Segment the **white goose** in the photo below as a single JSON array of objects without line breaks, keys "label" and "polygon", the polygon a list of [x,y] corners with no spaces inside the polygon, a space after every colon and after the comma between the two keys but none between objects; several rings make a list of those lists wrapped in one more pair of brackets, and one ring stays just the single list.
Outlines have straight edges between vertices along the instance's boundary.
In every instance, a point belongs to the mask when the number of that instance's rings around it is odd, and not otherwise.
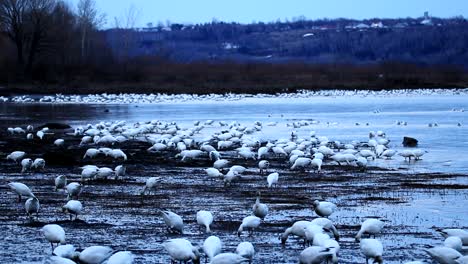
[{"label": "white goose", "polygon": [[81,202],[77,200],[70,200],[62,207],[62,211],[70,214],[70,222],[72,219],[72,215],[75,215],[75,219],[76,221],[78,216],[81,212],[83,207]]},{"label": "white goose", "polygon": [[56,247],[53,251],[53,254],[60,257],[70,259],[75,259],[79,254],[76,250],[75,246],[68,244],[66,245],[60,245]]},{"label": "white goose", "polygon": [[88,264],[98,264],[102,263],[106,260],[111,256],[113,252],[112,248],[105,246],[91,246],[86,248],[80,253],[79,254],[79,258],[80,262]]},{"label": "white goose", "polygon": [[433,247],[435,248],[428,249],[424,249],[433,259],[442,264],[457,264],[457,263],[456,259],[461,258],[463,255],[459,252],[452,248],[444,247]]},{"label": "white goose", "polygon": [[311,221],[311,224],[314,224],[320,226],[325,230],[331,231],[336,241],[340,241],[339,240],[340,237],[338,232],[332,221],[327,218],[319,217],[321,218],[317,218]]},{"label": "white goose", "polygon": [[361,238],[363,234],[367,234],[372,235],[375,237],[376,234],[380,233],[383,227],[384,227],[384,223],[380,220],[371,218],[364,221],[361,225],[361,227],[358,233],[355,238],[357,240],[355,241],[360,241]]},{"label": "white goose", "polygon": [[22,202],[21,201],[22,196],[33,198],[35,197],[30,188],[26,185],[22,183],[18,182],[11,182],[7,184],[11,189],[13,191],[18,195],[18,202]]},{"label": "white goose", "polygon": [[218,169],[214,168],[207,168],[209,169],[205,169],[205,171],[209,177],[222,177],[224,176]]},{"label": "white goose", "polygon": [[439,230],[443,236],[447,238],[447,237],[454,236],[458,237],[461,239],[464,246],[468,246],[468,231],[461,229],[441,229],[443,230]]},{"label": "white goose", "polygon": [[31,169],[31,168],[33,164],[33,160],[29,158],[24,158],[26,159],[21,160],[21,164],[22,168],[21,173],[23,173]]},{"label": "white goose", "polygon": [[51,256],[45,260],[44,264],[76,264],[76,262],[75,262],[70,259],[58,256]]},{"label": "white goose", "polygon": [[210,226],[213,222],[213,216],[211,212],[202,210],[200,211],[198,211],[196,216],[197,224],[201,226],[205,226],[206,230],[206,233],[211,233]]},{"label": "white goose", "polygon": [[273,185],[277,186],[278,181],[279,177],[279,173],[272,173],[268,175],[267,180],[268,186],[270,189]]},{"label": "white goose", "polygon": [[263,174],[263,171],[267,172],[267,168],[268,169],[270,165],[269,161],[265,160],[261,160],[258,164],[259,170],[260,170],[260,174]]},{"label": "white goose", "polygon": [[33,163],[31,167],[38,171],[39,171],[44,169],[46,164],[45,160],[41,158],[36,158]]},{"label": "white goose", "polygon": [[236,253],[244,258],[248,259],[249,261],[249,263],[251,263],[255,254],[255,249],[251,242],[242,242],[240,243],[239,243],[236,249]]},{"label": "white goose", "polygon": [[34,219],[33,218],[32,214],[35,213],[37,218],[40,208],[40,204],[39,201],[36,197],[32,197],[32,198],[27,199],[25,203],[25,208],[26,212],[30,219]]},{"label": "white goose", "polygon": [[134,260],[135,257],[134,256],[130,251],[121,251],[114,254],[107,260],[107,264],[132,264]]},{"label": "white goose", "polygon": [[68,192],[67,199],[69,200],[74,197],[78,197],[78,196],[81,192],[82,186],[81,184],[76,182],[72,182],[67,185],[66,188],[67,194]]},{"label": "white goose", "polygon": [[240,237],[245,228],[249,230],[249,235],[252,235],[254,231],[260,224],[261,223],[261,219],[259,217],[255,216],[248,216],[244,218],[239,228],[238,229],[238,236]]},{"label": "white goose", "polygon": [[463,244],[461,238],[456,236],[450,236],[452,237],[447,237],[444,241],[444,246],[447,247],[452,248],[460,252],[461,252],[463,248]]},{"label": "white goose", "polygon": [[383,254],[383,246],[379,240],[375,239],[362,239],[360,242],[360,248],[362,253],[363,253],[366,258],[366,264],[368,263],[369,258],[371,258],[374,260],[373,263],[377,263],[382,264],[383,262],[382,256]]},{"label": "white goose", "polygon": [[316,200],[313,202],[314,210],[316,213],[318,215],[322,217],[326,217],[330,216],[333,212],[335,212],[337,208],[336,204],[332,203],[333,202],[321,201]]},{"label": "white goose", "polygon": [[203,246],[203,250],[210,262],[216,255],[217,255],[221,253],[222,247],[222,243],[220,239],[216,236],[210,236],[204,241]]},{"label": "white goose", "polygon": [[171,239],[165,242],[164,242],[163,246],[168,252],[171,257],[172,260],[177,261],[188,261],[193,260],[193,262],[198,261],[195,263],[199,263],[200,254],[199,253],[198,249],[193,246],[188,240],[184,239]]},{"label": "white goose", "polygon": [[269,211],[269,209],[267,205],[263,203],[260,203],[260,192],[257,192],[257,196],[255,204],[253,206],[253,214],[258,217],[262,219],[264,219],[268,213]]},{"label": "white goose", "polygon": [[65,243],[65,233],[64,229],[60,226],[56,224],[49,224],[42,227],[41,230],[43,233],[46,239],[51,243],[52,249],[53,251],[54,247],[54,243],[58,244],[62,244]]},{"label": "white goose", "polygon": [[147,190],[151,195],[151,193],[155,188],[159,182],[161,178],[159,177],[151,177],[147,179],[144,187],[141,193],[141,195],[145,195]]},{"label": "white goose", "polygon": [[18,161],[24,158],[26,154],[24,151],[13,151],[13,152],[8,155],[7,155],[6,159],[8,160],[12,160],[17,163],[18,163]]},{"label": "white goose", "polygon": [[183,229],[184,225],[182,217],[168,210],[164,210],[166,211],[160,211],[161,214],[169,232],[176,232],[182,234],[183,234]]},{"label": "white goose", "polygon": [[316,246],[312,246],[303,250],[300,254],[299,259],[299,263],[302,264],[316,264],[331,260],[332,263],[338,263],[338,260],[335,254],[329,249],[322,247]]},{"label": "white goose", "polygon": [[211,264],[240,264],[249,260],[237,254],[233,253],[221,253],[214,257],[210,263]]},{"label": "white goose", "polygon": [[55,184],[55,185],[54,191],[57,191],[59,189],[64,189],[67,184],[67,177],[63,175],[61,175],[56,177],[54,182]]},{"label": "white goose", "polygon": [[305,233],[305,229],[306,229],[308,225],[312,225],[310,221],[297,221],[290,227],[286,229],[284,233],[280,236],[281,243],[284,244],[285,244],[287,240],[290,235],[293,235],[306,239]]}]

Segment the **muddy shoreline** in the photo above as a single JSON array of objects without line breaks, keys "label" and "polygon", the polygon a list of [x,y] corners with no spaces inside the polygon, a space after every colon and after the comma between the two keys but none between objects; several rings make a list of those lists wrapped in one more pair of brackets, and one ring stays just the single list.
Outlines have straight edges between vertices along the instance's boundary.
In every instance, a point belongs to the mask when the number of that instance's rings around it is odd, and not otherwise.
[{"label": "muddy shoreline", "polygon": [[[235,164],[245,166],[247,170],[240,180],[225,188],[221,179],[208,177],[203,169],[213,166],[207,157],[185,162],[175,157],[176,152],[150,153],[146,151],[150,144],[134,141],[114,145],[113,148],[121,148],[129,157],[124,163],[102,157],[91,160],[82,160],[84,153],[91,145],[79,146],[79,138],[58,131],[52,136],[42,140],[27,141],[24,135],[9,136],[4,129],[0,134],[0,157],[4,157],[13,150],[24,150],[29,158],[44,157],[47,163],[44,172],[20,173],[21,167],[13,162],[0,159],[0,185],[4,186],[8,181],[18,181],[29,185],[40,201],[42,206],[37,223],[28,223],[23,203],[17,203],[17,197],[3,186],[0,192],[0,222],[5,233],[2,244],[6,245],[0,252],[0,263],[41,263],[50,253],[50,246],[39,231],[41,225],[48,223],[60,223],[67,233],[67,242],[81,248],[93,245],[106,245],[118,250],[131,250],[136,256],[136,263],[170,263],[170,258],[160,244],[169,238],[183,237],[201,246],[208,235],[200,233],[194,216],[198,210],[209,210],[214,214],[213,234],[219,236],[223,243],[223,252],[233,252],[240,241],[253,242],[257,252],[253,263],[296,263],[303,247],[298,239],[291,237],[283,247],[277,237],[297,220],[311,220],[317,216],[311,209],[312,200],[323,199],[335,202],[339,209],[330,219],[335,222],[342,238],[340,244],[339,263],[363,263],[364,259],[354,238],[362,221],[369,217],[380,217],[387,223],[384,232],[380,237],[384,245],[384,259],[386,263],[398,263],[418,259],[429,259],[422,249],[428,246],[442,244],[443,238],[434,229],[447,227],[466,228],[466,219],[453,219],[451,226],[438,226],[438,222],[430,223],[423,213],[416,218],[411,212],[404,211],[405,206],[411,204],[419,195],[432,197],[447,202],[468,197],[468,186],[455,180],[468,177],[462,174],[420,173],[371,167],[364,172],[351,167],[326,164],[320,173],[309,172],[305,173],[290,171],[283,158],[270,158],[270,171],[280,172],[280,179],[278,188],[267,189],[266,174],[260,175],[255,161],[247,161],[234,157],[232,152],[220,152]],[[127,167],[127,175],[121,179],[94,180],[86,182],[79,199],[83,203],[84,212],[79,221],[68,221],[68,216],[60,212],[60,207],[66,203],[65,191],[53,192],[53,180],[58,175],[66,175],[69,182],[79,181],[81,171],[78,167],[87,164],[91,164],[113,168],[120,163]],[[262,192],[262,201],[270,207],[270,213],[251,238],[244,234],[238,239],[236,232],[243,217],[250,215],[257,190]],[[169,209],[183,217],[185,224],[185,235],[168,235],[157,209]],[[147,178],[154,176],[162,177],[160,185],[153,194],[141,196],[140,192]],[[57,138],[65,139],[65,147],[55,147],[52,142]],[[382,205],[391,209],[374,216],[376,209]],[[393,206],[399,210],[392,211]]]}]

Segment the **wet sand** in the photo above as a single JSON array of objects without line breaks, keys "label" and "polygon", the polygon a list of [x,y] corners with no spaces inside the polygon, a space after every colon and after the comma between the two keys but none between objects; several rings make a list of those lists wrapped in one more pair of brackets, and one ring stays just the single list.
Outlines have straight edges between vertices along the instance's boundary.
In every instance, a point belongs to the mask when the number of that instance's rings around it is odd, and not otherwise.
[{"label": "wet sand", "polygon": [[[266,181],[266,174],[260,175],[255,161],[244,161],[233,156],[234,152],[221,152],[222,156],[247,168],[241,179],[225,188],[221,179],[208,177],[203,169],[213,166],[207,157],[183,163],[174,157],[177,152],[167,152],[156,154],[146,152],[149,143],[133,142],[112,146],[124,150],[129,158],[125,163],[128,172],[125,178],[87,181],[79,198],[85,208],[78,221],[70,221],[60,209],[66,202],[66,193],[62,190],[54,192],[54,178],[58,175],[67,175],[68,182],[80,181],[80,165],[91,164],[113,168],[121,163],[102,157],[91,160],[81,160],[88,146],[78,146],[79,138],[59,134],[44,140],[25,141],[24,136],[7,136],[3,131],[0,135],[0,156],[4,157],[13,150],[22,150],[28,153],[27,157],[45,157],[47,164],[44,172],[20,173],[20,166],[4,159],[0,159],[0,185],[5,185],[9,181],[18,181],[29,185],[40,201],[42,206],[37,222],[29,223],[24,210],[24,203],[18,203],[16,195],[4,187],[0,192],[0,222],[2,226],[2,249],[0,253],[0,263],[39,263],[52,252],[50,247],[38,229],[46,223],[58,223],[66,230],[67,242],[81,248],[93,245],[106,245],[118,250],[131,250],[136,256],[136,263],[170,263],[170,258],[161,245],[168,238],[184,237],[201,246],[208,235],[200,232],[195,219],[198,210],[209,210],[214,214],[213,235],[219,236],[223,243],[223,252],[233,252],[239,242],[248,241],[253,243],[257,252],[253,263],[297,263],[299,254],[304,248],[301,241],[291,236],[283,247],[278,238],[284,230],[298,220],[311,220],[317,217],[310,206],[316,198],[336,202],[339,211],[329,218],[335,222],[341,237],[340,242],[339,263],[364,263],[365,259],[359,251],[359,245],[354,240],[360,223],[369,217],[381,217],[386,224],[383,234],[377,237],[383,242],[385,263],[398,263],[418,259],[429,259],[422,249],[428,246],[442,244],[443,238],[435,229],[445,227],[467,228],[466,211],[457,213],[457,208],[466,208],[468,195],[467,175],[431,173],[416,173],[405,170],[386,170],[373,167],[361,172],[356,167],[325,165],[320,173],[290,171],[285,160],[280,158],[272,158],[269,172],[280,172],[279,187],[268,189]],[[269,206],[270,212],[257,231],[249,238],[245,232],[240,238],[235,234],[243,217],[250,215],[257,190],[262,192],[262,202]],[[163,221],[158,213],[158,209],[168,209],[182,216],[185,224],[183,236],[168,234]],[[152,194],[141,196],[141,191],[147,178],[154,176],[162,177],[160,185]],[[447,203],[447,208],[437,208],[432,211],[431,206],[418,206],[420,201],[435,201],[435,205]],[[65,139],[65,148],[53,147],[53,140],[60,137]]]}]

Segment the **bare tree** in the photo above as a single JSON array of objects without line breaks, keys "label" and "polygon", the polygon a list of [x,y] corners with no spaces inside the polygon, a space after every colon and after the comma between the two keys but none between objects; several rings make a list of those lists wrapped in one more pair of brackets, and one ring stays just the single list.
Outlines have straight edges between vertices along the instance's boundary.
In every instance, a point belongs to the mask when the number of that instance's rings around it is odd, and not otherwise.
[{"label": "bare tree", "polygon": [[90,32],[99,28],[106,23],[106,18],[105,14],[99,12],[97,9],[95,0],[81,0],[78,2],[77,11],[78,18],[81,34],[81,57],[83,61],[87,54],[86,45]]},{"label": "bare tree", "polygon": [[27,4],[27,0],[0,0],[0,24],[2,31],[6,32],[9,38],[14,42],[17,49],[17,58],[21,68],[24,64],[24,59],[23,46],[25,41],[26,35],[26,27],[24,21],[26,16]]},{"label": "bare tree", "polygon": [[123,57],[124,60],[127,60],[129,56],[130,44],[133,40],[135,34],[134,29],[140,15],[140,11],[134,5],[130,5],[130,7],[125,11],[123,15],[118,18],[116,16],[114,19],[114,27],[122,31],[121,46],[124,52],[118,57]]}]

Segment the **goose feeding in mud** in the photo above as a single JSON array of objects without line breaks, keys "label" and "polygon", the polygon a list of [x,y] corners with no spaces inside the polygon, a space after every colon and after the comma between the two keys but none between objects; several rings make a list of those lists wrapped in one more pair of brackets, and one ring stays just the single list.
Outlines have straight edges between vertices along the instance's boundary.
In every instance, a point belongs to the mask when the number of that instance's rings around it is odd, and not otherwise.
[{"label": "goose feeding in mud", "polygon": [[79,252],[77,252],[75,246],[68,244],[66,245],[60,245],[56,247],[53,251],[53,254],[60,257],[70,259],[74,259],[78,257]]},{"label": "goose feeding in mud", "polygon": [[134,261],[135,256],[129,251],[121,251],[114,254],[107,260],[107,264],[132,264]]},{"label": "goose feeding in mud", "polygon": [[33,163],[32,165],[32,169],[33,168],[38,171],[44,170],[46,163],[44,159],[40,158],[36,158]]},{"label": "goose feeding in mud", "polygon": [[252,263],[253,258],[255,254],[255,249],[251,242],[240,242],[236,248],[236,253],[242,257],[248,259],[249,263]]},{"label": "goose feeding in mud", "polygon": [[86,159],[88,157],[91,159],[95,158],[97,156],[101,153],[101,151],[95,148],[91,148],[87,149],[83,157],[83,159]]},{"label": "goose feeding in mud", "polygon": [[338,259],[336,255],[333,251],[327,248],[322,247],[318,246],[312,246],[305,249],[300,253],[299,258],[299,263],[302,264],[317,264],[331,261],[331,263],[338,263]]},{"label": "goose feeding in mud", "polygon": [[211,264],[240,264],[249,260],[237,254],[233,253],[221,253],[214,257],[210,263]]},{"label": "goose feeding in mud", "polygon": [[449,236],[451,237],[447,237],[444,241],[444,246],[447,247],[452,248],[460,252],[462,251],[463,247],[463,243],[460,237],[454,236]]},{"label": "goose feeding in mud", "polygon": [[452,248],[446,247],[435,247],[433,248],[427,249],[423,249],[429,256],[438,262],[442,264],[457,264],[457,259],[463,257],[463,255],[459,252]]},{"label": "goose feeding in mud", "polygon": [[249,232],[249,236],[253,235],[254,230],[260,225],[261,221],[261,220],[259,217],[255,216],[248,216],[244,218],[239,228],[237,233],[239,238],[244,230],[248,230]]},{"label": "goose feeding in mud", "polygon": [[157,185],[160,181],[161,178],[159,177],[151,177],[147,179],[144,187],[141,193],[141,195],[145,195],[147,190],[151,195],[151,192],[155,189]]},{"label": "goose feeding in mud", "polygon": [[414,154],[412,150],[404,150],[400,152],[399,151],[398,155],[404,157],[405,160],[408,159],[408,161],[411,161],[411,157],[414,157]]},{"label": "goose feeding in mud", "polygon": [[382,264],[383,262],[383,257],[382,259],[383,251],[383,246],[381,242],[379,240],[375,239],[362,239],[360,242],[360,247],[361,251],[366,258],[366,262],[367,264],[369,259],[373,259],[373,263],[377,263]]},{"label": "goose feeding in mud", "polygon": [[65,187],[68,194],[67,197],[68,201],[69,200],[75,197],[78,197],[81,192],[82,186],[81,184],[76,182],[71,182],[73,183],[70,183]]},{"label": "goose feeding in mud", "polygon": [[366,220],[362,223],[359,231],[355,237],[356,241],[360,241],[363,234],[369,234],[369,236],[373,235],[375,239],[376,234],[380,233],[384,226],[384,223],[380,220],[371,218]]},{"label": "goose feeding in mud", "polygon": [[113,251],[113,249],[107,246],[91,246],[86,248],[81,252],[79,254],[79,259],[81,263],[92,264],[98,264],[102,263],[106,260],[112,255]]},{"label": "goose feeding in mud", "polygon": [[255,204],[253,206],[253,214],[258,217],[262,219],[264,219],[268,213],[269,211],[269,209],[267,205],[263,203],[260,202],[260,198],[261,194],[260,192],[257,192],[257,196]]},{"label": "goose feeding in mud", "polygon": [[60,147],[64,146],[65,141],[63,140],[65,139],[57,139],[54,141],[54,145],[58,147]]},{"label": "goose feeding in mud", "polygon": [[205,169],[205,171],[209,177],[222,177],[224,176],[218,169],[214,168],[207,168],[209,169]]},{"label": "goose feeding in mud", "polygon": [[117,166],[116,166],[114,170],[115,177],[116,181],[119,177],[121,177],[125,176],[126,172],[126,167],[123,165],[119,165]]},{"label": "goose feeding in mud", "polygon": [[414,151],[413,149],[413,155],[415,159],[416,160],[420,160],[423,155],[429,152],[424,150],[419,149],[415,149]]},{"label": "goose feeding in mud", "polygon": [[322,201],[315,200],[313,203],[314,210],[318,216],[323,217],[327,217],[334,213],[335,212],[337,208],[336,204],[330,202]]},{"label": "goose feeding in mud", "polygon": [[223,176],[223,182],[225,187],[228,186],[230,186],[232,182],[238,178],[240,178],[240,176],[237,172],[230,170],[229,170],[227,174]]},{"label": "goose feeding in mud", "polygon": [[33,160],[29,158],[24,158],[26,159],[21,160],[21,164],[22,168],[21,173],[23,173],[31,169],[31,168],[33,164]]},{"label": "goose feeding in mud", "polygon": [[203,246],[203,250],[207,257],[210,262],[216,255],[217,255],[221,253],[222,247],[222,243],[220,239],[216,236],[210,236],[204,241]]},{"label": "goose feeding in mud", "polygon": [[308,221],[297,221],[290,227],[286,229],[284,233],[280,236],[281,243],[284,244],[285,244],[287,240],[290,235],[294,235],[305,239],[306,238],[305,234],[305,230],[309,224],[310,226],[312,222]]},{"label": "goose feeding in mud", "polygon": [[213,167],[219,170],[220,169],[226,168],[228,167],[230,162],[228,160],[224,159],[219,159],[214,162]]},{"label": "goose feeding in mud", "polygon": [[41,228],[42,233],[43,231],[44,236],[51,245],[52,249],[52,252],[54,249],[54,243],[58,245],[61,244],[65,243],[65,232],[63,228],[59,225],[55,224],[47,224]]},{"label": "goose feeding in mud", "polygon": [[279,173],[273,173],[269,174],[267,178],[268,188],[270,188],[274,185],[277,186],[278,181],[279,177]]},{"label": "goose feeding in mud", "polygon": [[127,155],[120,149],[112,149],[107,155],[112,157],[113,159],[117,160],[121,159],[125,161],[127,160]]},{"label": "goose feeding in mud", "polygon": [[6,159],[8,160],[12,160],[17,163],[18,163],[18,161],[23,159],[25,157],[26,153],[23,151],[14,151],[12,152],[8,155],[7,155]]},{"label": "goose feeding in mud", "polygon": [[69,214],[70,216],[70,222],[72,219],[72,215],[75,215],[75,219],[76,221],[78,216],[81,212],[83,207],[81,202],[77,200],[70,200],[62,207],[62,211]]},{"label": "goose feeding in mud", "polygon": [[183,234],[183,229],[184,225],[182,217],[168,210],[164,210],[166,211],[160,211],[160,212],[167,227],[167,230],[171,233],[176,233]]},{"label": "goose feeding in mud", "polygon": [[293,170],[299,169],[305,171],[307,167],[311,165],[312,161],[312,159],[308,158],[300,157],[296,159],[294,163],[291,167],[290,169]]},{"label": "goose feeding in mud", "polygon": [[22,183],[18,182],[11,182],[6,185],[10,187],[10,189],[13,191],[18,195],[18,202],[21,202],[22,195],[23,196],[31,198],[34,198],[35,196],[32,192],[30,188],[26,185]]},{"label": "goose feeding in mud", "polygon": [[83,167],[81,174],[81,180],[83,183],[85,179],[93,179],[99,172],[99,168],[98,168],[95,166],[90,165],[88,166]]},{"label": "goose feeding in mud", "polygon": [[268,153],[269,149],[268,147],[260,147],[257,152],[257,159],[261,159],[266,157]]},{"label": "goose feeding in mud", "polygon": [[55,184],[54,191],[65,188],[67,184],[67,177],[64,175],[60,175],[55,178],[54,183]]},{"label": "goose feeding in mud", "polygon": [[40,209],[40,205],[39,200],[35,197],[31,197],[33,198],[28,198],[25,203],[25,209],[28,216],[32,221],[33,218],[33,214],[35,213],[37,218]]},{"label": "goose feeding in mud", "polygon": [[99,168],[95,177],[99,179],[106,179],[112,175],[114,174],[114,170],[110,168],[106,167],[101,167],[103,168]]},{"label": "goose feeding in mud", "polygon": [[197,224],[205,227],[205,231],[206,233],[210,233],[211,231],[210,226],[213,222],[213,216],[211,212],[203,210],[199,211],[198,211],[196,216]]},{"label": "goose feeding in mud", "polygon": [[331,231],[336,241],[339,241],[340,237],[338,232],[335,226],[332,221],[327,218],[320,217],[313,220],[309,223],[320,226],[325,230],[327,230]]},{"label": "goose feeding in mud", "polygon": [[260,170],[260,174],[263,174],[264,171],[267,172],[267,168],[268,169],[270,165],[269,161],[265,160],[261,160],[258,164],[259,170]]},{"label": "goose feeding in mud", "polygon": [[192,245],[191,242],[185,239],[171,239],[163,243],[163,246],[169,254],[171,258],[171,262],[183,261],[186,262],[192,260],[193,263],[200,263],[200,254],[197,248]]}]

